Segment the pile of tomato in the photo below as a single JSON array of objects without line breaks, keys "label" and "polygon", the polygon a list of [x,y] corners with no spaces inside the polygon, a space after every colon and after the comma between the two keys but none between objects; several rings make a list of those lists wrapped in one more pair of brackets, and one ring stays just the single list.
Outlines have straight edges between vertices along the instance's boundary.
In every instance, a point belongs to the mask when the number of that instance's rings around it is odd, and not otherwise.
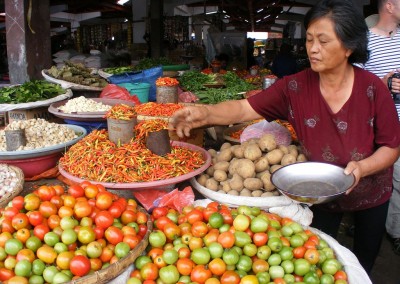
[{"label": "pile of tomato", "polygon": [[89,274],[106,267],[124,257],[137,246],[146,234],[148,215],[140,210],[135,200],[122,198],[106,190],[103,186],[84,181],[80,184],[65,188],[60,185],[43,185],[25,196],[16,196],[6,208],[1,209],[0,232],[0,282],[9,284],[38,283],[63,283]]},{"label": "pile of tomato", "polygon": [[157,283],[170,284],[174,283],[223,284],[288,283],[303,283],[340,284],[347,283],[347,275],[342,265],[337,259],[334,252],[325,241],[311,231],[290,219],[263,211],[256,207],[240,206],[234,210],[213,201],[205,207],[186,206],[180,214],[174,210],[165,207],[155,208],[152,213],[153,223],[153,230],[149,236],[149,247],[145,254],[138,257],[135,261],[135,267],[127,283],[134,284],[142,283],[146,284]]}]

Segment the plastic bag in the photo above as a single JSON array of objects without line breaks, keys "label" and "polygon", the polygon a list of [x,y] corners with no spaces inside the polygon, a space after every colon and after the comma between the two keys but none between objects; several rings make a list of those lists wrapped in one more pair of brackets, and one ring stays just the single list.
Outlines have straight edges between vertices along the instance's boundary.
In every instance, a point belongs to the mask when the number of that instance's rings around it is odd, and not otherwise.
[{"label": "plastic bag", "polygon": [[156,88],[155,81],[164,74],[161,66],[155,67],[136,72],[128,72],[121,74],[119,74],[108,77],[108,79],[112,84],[127,83],[144,83],[142,82],[148,83],[151,85],[149,93],[149,101],[156,101]]},{"label": "plastic bag", "polygon": [[119,99],[124,100],[131,101],[135,103],[135,105],[139,105],[141,103],[140,102],[139,98],[135,95],[131,95],[128,90],[122,87],[118,86],[114,84],[108,84],[102,91],[100,95],[100,98]]},{"label": "plastic bag", "polygon": [[141,191],[134,192],[135,197],[142,205],[149,212],[156,207],[162,207],[164,206],[175,209],[180,213],[184,207],[193,204],[194,200],[194,194],[192,188],[189,186],[180,191],[177,189],[167,192],[164,190],[148,189]]},{"label": "plastic bag", "polygon": [[269,122],[265,120],[252,124],[245,128],[242,133],[240,137],[241,144],[242,143],[252,138],[259,138],[265,134],[270,134],[274,135],[277,144],[286,146],[290,145],[292,140],[290,131],[285,127],[275,122]]}]

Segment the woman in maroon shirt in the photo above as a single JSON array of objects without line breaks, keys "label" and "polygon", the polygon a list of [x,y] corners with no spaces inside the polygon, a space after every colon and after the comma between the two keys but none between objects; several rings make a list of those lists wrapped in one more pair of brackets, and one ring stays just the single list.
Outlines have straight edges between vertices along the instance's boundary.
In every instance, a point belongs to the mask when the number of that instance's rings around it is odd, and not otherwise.
[{"label": "woman in maroon shirt", "polygon": [[385,222],[389,200],[392,189],[392,166],[399,156],[400,134],[400,127],[394,104],[389,92],[380,79],[373,74],[353,66],[352,63],[364,63],[368,60],[367,43],[367,27],[363,17],[350,0],[321,0],[305,16],[306,46],[311,68],[290,76],[284,77],[266,90],[245,100],[233,101],[201,107],[188,107],[176,113],[171,120],[171,126],[175,128],[179,136],[189,135],[190,129],[206,125],[225,125],[262,118],[263,117],[269,121],[276,119],[288,120],[293,126],[308,160],[331,163],[345,168],[345,174],[353,173],[356,178],[356,184],[341,198],[333,202],[311,208],[314,212],[313,226],[335,237],[338,231],[343,212],[354,212],[355,231],[354,242],[354,252],[367,272],[371,271],[385,231]]}]

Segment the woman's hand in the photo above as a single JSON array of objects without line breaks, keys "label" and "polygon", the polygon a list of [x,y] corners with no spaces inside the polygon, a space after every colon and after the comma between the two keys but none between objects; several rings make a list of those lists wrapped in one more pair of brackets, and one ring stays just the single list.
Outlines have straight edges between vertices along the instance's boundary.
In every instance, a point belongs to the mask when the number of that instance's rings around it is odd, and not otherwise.
[{"label": "woman's hand", "polygon": [[358,162],[354,161],[350,161],[347,165],[344,171],[345,175],[348,175],[353,174],[355,178],[355,182],[354,182],[353,186],[346,191],[346,195],[347,195],[356,187],[360,180],[362,176],[362,170],[361,166]]},{"label": "woman's hand", "polygon": [[181,138],[185,136],[190,137],[190,129],[197,128],[203,126],[207,124],[207,119],[209,111],[206,106],[198,106],[194,107],[186,107],[180,110],[176,111],[169,121],[169,130],[175,130],[177,134]]}]

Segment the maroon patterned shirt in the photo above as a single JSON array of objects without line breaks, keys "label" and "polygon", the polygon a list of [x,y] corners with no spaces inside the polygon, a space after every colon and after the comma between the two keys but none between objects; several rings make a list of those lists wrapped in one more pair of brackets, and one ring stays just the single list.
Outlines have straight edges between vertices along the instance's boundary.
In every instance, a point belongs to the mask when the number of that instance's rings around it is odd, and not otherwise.
[{"label": "maroon patterned shirt", "polygon": [[[355,82],[350,98],[337,113],[333,113],[321,94],[319,86],[319,74],[309,69],[279,80],[273,86],[247,99],[255,111],[270,121],[276,119],[287,120],[293,125],[304,153],[310,161],[325,162],[345,167],[350,160],[360,160],[372,155],[377,148],[384,145],[394,149],[400,145],[400,125],[394,103],[389,91],[378,77],[367,71],[354,66],[355,76]],[[360,210],[377,206],[384,203],[390,198],[392,190],[392,177],[393,167],[378,173],[361,179],[359,184],[351,193],[325,205],[329,210],[344,211]]]}]

